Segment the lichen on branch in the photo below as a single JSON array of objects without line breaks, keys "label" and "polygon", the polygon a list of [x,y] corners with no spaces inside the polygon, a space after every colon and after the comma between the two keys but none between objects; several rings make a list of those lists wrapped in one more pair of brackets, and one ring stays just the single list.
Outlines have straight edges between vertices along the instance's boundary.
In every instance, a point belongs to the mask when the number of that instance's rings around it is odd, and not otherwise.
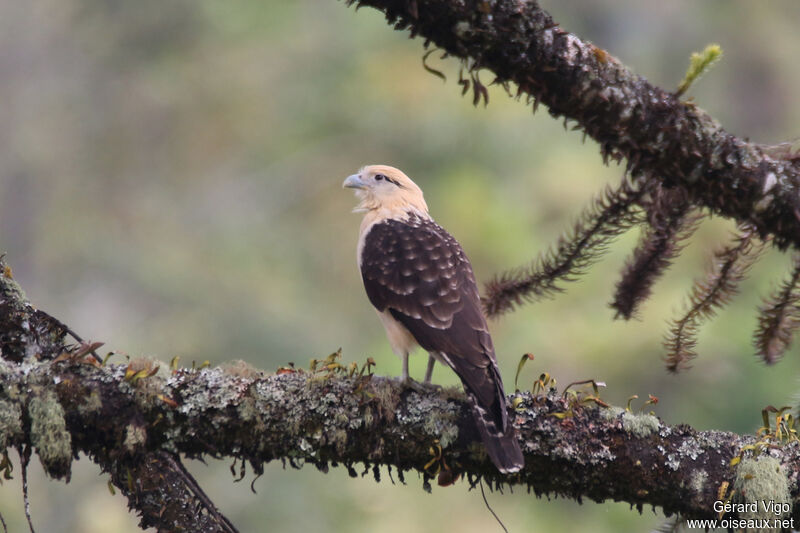
[{"label": "lichen on branch", "polygon": [[794,152],[758,145],[730,134],[694,103],[681,100],[678,91],[660,89],[636,74],[606,51],[561,28],[536,0],[426,0],[347,0],[348,4],[373,7],[385,13],[388,22],[397,29],[406,30],[467,64],[470,72],[489,70],[496,75],[495,82],[508,87],[515,84],[519,95],[527,96],[534,104],[545,103],[551,115],[571,120],[599,145],[604,159],[626,160],[626,168],[635,179],[659,179],[668,187],[679,186],[686,189],[693,204],[754,227],[763,239],[772,234],[775,246],[800,248],[800,156]]},{"label": "lichen on branch", "polygon": [[242,363],[202,369],[178,368],[146,358],[121,364],[100,364],[80,346],[69,346],[57,320],[44,321],[32,328],[34,313],[10,277],[0,277],[0,419],[4,420],[3,445],[35,450],[50,476],[68,476],[71,458],[82,452],[100,464],[142,517],[142,526],[210,531],[235,531],[181,466],[179,457],[230,457],[259,475],[268,461],[279,460],[296,467],[311,463],[323,472],[340,465],[354,476],[371,472],[377,481],[386,469],[402,481],[405,473],[416,472],[427,489],[433,479],[448,485],[460,476],[474,484],[480,477],[493,485],[522,485],[538,494],[557,494],[576,499],[627,501],[639,507],[647,503],[687,517],[713,517],[713,504],[722,485],[729,486],[737,479],[731,462],[754,449],[780,466],[794,502],[799,497],[800,440],[758,448],[755,437],[715,431],[698,432],[687,426],[671,426],[649,414],[635,414],[629,409],[608,407],[595,396],[569,392],[517,393],[509,402],[527,465],[519,474],[503,477],[486,457],[461,389],[431,388],[422,392],[405,387],[399,380],[372,375],[369,363],[360,372],[357,366],[339,364],[337,353],[311,371],[287,368],[270,375]]}]

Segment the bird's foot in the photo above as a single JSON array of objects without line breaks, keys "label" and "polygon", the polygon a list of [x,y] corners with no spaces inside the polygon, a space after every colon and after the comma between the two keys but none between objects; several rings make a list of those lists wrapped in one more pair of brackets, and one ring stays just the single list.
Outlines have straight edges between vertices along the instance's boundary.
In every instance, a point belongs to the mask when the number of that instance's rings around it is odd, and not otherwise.
[{"label": "bird's foot", "polygon": [[440,391],[442,387],[438,385],[428,382],[419,382],[409,377],[407,377],[402,379],[401,383],[405,388],[409,388],[419,393],[427,393],[433,391]]}]

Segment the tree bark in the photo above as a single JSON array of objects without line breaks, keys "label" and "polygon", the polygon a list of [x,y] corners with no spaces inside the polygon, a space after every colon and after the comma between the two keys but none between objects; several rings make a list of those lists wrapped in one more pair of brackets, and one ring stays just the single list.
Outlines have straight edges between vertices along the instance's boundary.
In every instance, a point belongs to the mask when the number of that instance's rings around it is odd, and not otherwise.
[{"label": "tree bark", "polygon": [[[2,449],[32,447],[50,476],[68,479],[72,458],[81,451],[100,464],[142,517],[142,524],[166,531],[234,531],[233,527],[216,509],[181,466],[178,455],[232,457],[262,473],[264,463],[278,459],[298,467],[308,462],[323,471],[341,464],[354,476],[371,472],[380,481],[382,466],[402,480],[404,471],[420,472],[425,489],[435,477],[444,485],[463,474],[471,484],[482,478],[493,485],[522,485],[536,493],[654,505],[687,518],[715,518],[714,501],[727,499],[734,489],[743,501],[769,500],[791,504],[788,516],[800,519],[800,456],[796,437],[784,443],[747,436],[666,425],[656,417],[600,405],[586,395],[520,393],[510,400],[527,466],[515,476],[500,476],[483,451],[462,392],[450,389],[409,390],[393,380],[343,368],[334,356],[313,372],[287,370],[271,376],[243,364],[201,369],[174,369],[149,359],[102,366],[85,355],[86,347],[68,345],[64,325],[30,306],[0,257],[0,445]],[[561,29],[535,1],[441,0],[362,0],[353,3],[379,8],[397,29],[406,29],[463,61],[477,99],[487,94],[477,75],[481,69],[493,70],[500,84],[516,83],[518,92],[546,105],[552,115],[572,120],[600,145],[604,158],[627,159],[627,170],[636,178],[656,178],[689,191],[693,203],[756,227],[762,237],[772,235],[777,246],[800,248],[800,157],[791,151],[759,146],[729,134],[701,109],[635,75],[607,52]],[[741,455],[744,459],[734,468],[731,461]]]},{"label": "tree bark", "polygon": [[[265,463],[278,459],[297,468],[309,462],[325,473],[330,466],[343,466],[354,476],[371,472],[379,482],[383,466],[403,480],[405,471],[420,472],[426,489],[434,478],[447,485],[463,474],[472,485],[482,478],[495,486],[522,485],[538,494],[556,494],[576,499],[627,501],[640,508],[646,503],[685,517],[714,518],[714,501],[728,497],[732,488],[759,476],[759,468],[782,481],[783,492],[767,495],[776,501],[790,503],[793,518],[798,512],[800,461],[797,441],[767,448],[756,458],[744,453],[748,468],[746,475],[730,464],[745,446],[754,446],[755,437],[715,431],[698,432],[687,426],[668,426],[656,417],[602,405],[585,394],[520,393],[509,399],[527,465],[518,475],[501,476],[484,453],[463,393],[456,389],[412,390],[393,380],[339,364],[335,353],[313,371],[286,369],[270,376],[243,363],[207,369],[170,368],[165,364],[143,358],[126,364],[98,364],[82,347],[68,347],[60,324],[30,306],[10,275],[0,276],[0,414],[3,420],[0,442],[3,448],[32,446],[50,477],[68,479],[72,458],[81,451],[100,464],[142,517],[142,524],[166,531],[233,531],[233,527],[185,476],[176,456],[232,457],[261,474]],[[766,498],[753,488],[747,498]]]},{"label": "tree bark", "polygon": [[474,89],[476,102],[488,96],[476,73],[485,68],[496,74],[495,83],[516,85],[517,94],[546,105],[551,115],[574,121],[587,135],[598,142],[604,159],[627,160],[626,168],[634,178],[660,178],[666,185],[686,188],[694,204],[705,207],[715,213],[755,226],[762,238],[772,234],[776,246],[800,248],[800,154],[787,145],[769,147],[751,143],[726,132],[717,122],[692,102],[682,101],[676,93],[655,87],[604,50],[564,30],[533,0],[347,0],[350,5],[375,7],[386,15],[387,21],[397,29],[406,29],[460,60],[471,76],[466,82]]}]

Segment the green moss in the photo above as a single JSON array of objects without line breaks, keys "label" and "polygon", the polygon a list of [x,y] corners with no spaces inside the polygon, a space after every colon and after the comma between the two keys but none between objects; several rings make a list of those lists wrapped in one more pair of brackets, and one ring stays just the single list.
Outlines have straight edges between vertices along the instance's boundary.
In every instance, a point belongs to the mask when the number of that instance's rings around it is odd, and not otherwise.
[{"label": "green moss", "polygon": [[411,392],[405,404],[406,409],[397,413],[398,421],[402,424],[421,424],[423,430],[429,437],[438,439],[442,447],[446,448],[457,439],[459,430],[457,425],[459,417],[459,410],[453,402],[443,402],[440,398],[428,395],[423,395],[416,392]]},{"label": "green moss", "polygon": [[601,417],[607,420],[612,420],[617,418],[626,411],[622,408],[613,406],[612,407],[601,409],[597,412]]},{"label": "green moss", "polygon": [[21,422],[22,412],[20,406],[16,403],[5,400],[0,400],[0,451],[6,449],[9,445],[14,437],[22,433],[22,420]]},{"label": "green moss", "polygon": [[622,424],[625,431],[633,434],[638,437],[642,438],[657,432],[661,426],[657,417],[647,414],[641,414],[637,415],[619,407],[610,407],[608,408],[603,408],[598,411],[599,416],[607,420],[613,420],[621,417]]},{"label": "green moss", "polygon": [[660,423],[657,417],[647,414],[636,415],[627,411],[622,414],[622,418],[623,429],[628,432],[632,433],[638,437],[642,438],[657,432],[660,426]]},{"label": "green moss", "polygon": [[38,394],[34,395],[28,406],[28,411],[31,421],[31,428],[30,432],[31,442],[39,457],[44,470],[51,476],[56,478],[69,477],[72,457],[71,436],[67,430],[63,409],[54,393],[48,390],[43,390]]},{"label": "green moss", "polygon": [[446,448],[457,439],[459,431],[457,424],[458,418],[456,414],[452,412],[431,410],[428,417],[425,420],[423,426],[426,432],[433,434],[439,433],[439,441],[442,447]]},{"label": "green moss", "polygon": [[777,459],[763,455],[757,458],[747,458],[742,460],[738,466],[734,483],[735,501],[743,503],[756,502],[755,511],[739,513],[741,518],[768,519],[787,517],[788,513],[779,514],[781,507],[792,509],[792,500],[789,488],[789,481],[782,465]]}]

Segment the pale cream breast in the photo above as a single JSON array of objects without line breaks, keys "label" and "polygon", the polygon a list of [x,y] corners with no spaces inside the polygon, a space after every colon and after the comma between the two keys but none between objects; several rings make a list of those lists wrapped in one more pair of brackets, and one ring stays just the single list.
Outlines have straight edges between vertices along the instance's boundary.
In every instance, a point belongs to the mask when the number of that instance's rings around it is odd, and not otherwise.
[{"label": "pale cream breast", "polygon": [[411,352],[418,347],[418,344],[409,330],[393,317],[388,310],[382,312],[375,309],[384,327],[391,347],[395,354],[402,357]]}]

